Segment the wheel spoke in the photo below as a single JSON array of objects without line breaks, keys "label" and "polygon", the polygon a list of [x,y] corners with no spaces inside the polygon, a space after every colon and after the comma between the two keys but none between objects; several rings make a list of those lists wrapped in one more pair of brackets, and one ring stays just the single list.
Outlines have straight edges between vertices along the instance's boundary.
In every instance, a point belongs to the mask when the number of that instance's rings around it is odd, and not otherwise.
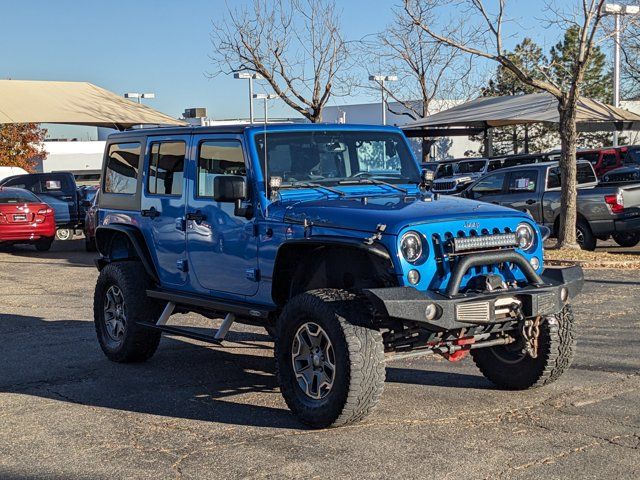
[{"label": "wheel spoke", "polygon": [[319,325],[312,322],[308,322],[300,326],[293,339],[291,352],[292,364],[296,378],[300,387],[308,397],[317,400],[321,399],[329,393],[333,385],[335,374],[335,358],[332,344],[328,335]]}]

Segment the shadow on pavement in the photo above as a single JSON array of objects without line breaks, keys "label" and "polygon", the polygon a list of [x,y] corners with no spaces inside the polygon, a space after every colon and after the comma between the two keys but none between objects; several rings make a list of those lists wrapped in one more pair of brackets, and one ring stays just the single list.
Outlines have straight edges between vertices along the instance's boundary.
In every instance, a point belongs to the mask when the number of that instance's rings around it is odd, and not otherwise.
[{"label": "shadow on pavement", "polygon": [[[83,267],[94,267],[94,259],[98,257],[98,253],[85,252],[84,239],[77,239],[68,241],[54,241],[50,251],[44,252],[40,252],[30,245],[22,245],[4,246],[0,247],[0,252],[11,255],[14,258],[26,258],[41,259],[64,260],[66,264]],[[3,260],[3,263],[14,263],[13,259]]]}]

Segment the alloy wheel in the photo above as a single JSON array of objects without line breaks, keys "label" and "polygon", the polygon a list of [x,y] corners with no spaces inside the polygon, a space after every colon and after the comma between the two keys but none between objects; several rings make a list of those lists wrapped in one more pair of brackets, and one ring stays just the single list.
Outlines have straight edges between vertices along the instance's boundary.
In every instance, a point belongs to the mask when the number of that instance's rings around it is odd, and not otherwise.
[{"label": "alloy wheel", "polygon": [[319,400],[327,396],[332,389],[335,377],[335,355],[333,346],[327,334],[318,324],[311,322],[306,322],[298,329],[293,340],[291,357],[293,369],[299,386],[306,395],[315,400]]},{"label": "alloy wheel", "polygon": [[104,317],[106,333],[113,342],[121,343],[124,337],[126,330],[126,307],[123,295],[119,287],[113,284],[107,291],[105,295],[104,310]]}]

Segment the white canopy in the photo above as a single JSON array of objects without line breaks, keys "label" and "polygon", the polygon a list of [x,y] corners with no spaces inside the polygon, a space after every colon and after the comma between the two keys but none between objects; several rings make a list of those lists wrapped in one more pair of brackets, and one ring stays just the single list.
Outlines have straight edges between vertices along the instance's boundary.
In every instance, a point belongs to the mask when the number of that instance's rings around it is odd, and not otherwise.
[{"label": "white canopy", "polygon": [[11,80],[0,80],[0,123],[51,123],[95,126],[115,128],[121,130],[137,125],[186,125],[186,123],[159,112],[144,105],[133,102],[111,92],[86,82],[33,81]]}]

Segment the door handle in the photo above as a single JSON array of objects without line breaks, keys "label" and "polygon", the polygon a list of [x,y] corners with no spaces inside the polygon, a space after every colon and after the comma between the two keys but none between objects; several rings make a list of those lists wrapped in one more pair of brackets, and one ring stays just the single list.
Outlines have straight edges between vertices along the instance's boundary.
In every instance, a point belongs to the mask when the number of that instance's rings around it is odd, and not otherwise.
[{"label": "door handle", "polygon": [[198,209],[196,212],[190,212],[186,214],[186,220],[196,221],[194,222],[199,223],[200,223],[206,220],[206,215],[201,213]]},{"label": "door handle", "polygon": [[145,210],[141,210],[141,215],[144,217],[155,218],[161,215],[161,212],[156,209],[155,207],[151,207],[150,209]]},{"label": "door handle", "polygon": [[532,199],[527,199],[525,203],[528,205],[532,205],[536,203],[536,200]]}]

